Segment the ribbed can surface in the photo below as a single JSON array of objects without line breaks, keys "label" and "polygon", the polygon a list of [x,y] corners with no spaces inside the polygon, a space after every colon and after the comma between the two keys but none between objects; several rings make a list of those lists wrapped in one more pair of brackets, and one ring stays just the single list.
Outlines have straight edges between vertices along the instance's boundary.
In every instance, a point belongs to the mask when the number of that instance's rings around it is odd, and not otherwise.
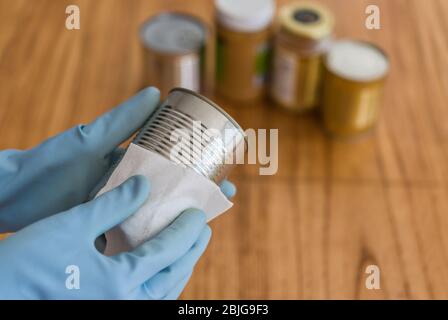
[{"label": "ribbed can surface", "polygon": [[170,91],[168,96],[143,127],[133,142],[142,147],[155,152],[176,163],[190,168],[213,181],[219,183],[226,177],[236,160],[246,149],[245,135],[240,126],[221,108],[206,98],[194,92],[181,88],[177,88]]}]

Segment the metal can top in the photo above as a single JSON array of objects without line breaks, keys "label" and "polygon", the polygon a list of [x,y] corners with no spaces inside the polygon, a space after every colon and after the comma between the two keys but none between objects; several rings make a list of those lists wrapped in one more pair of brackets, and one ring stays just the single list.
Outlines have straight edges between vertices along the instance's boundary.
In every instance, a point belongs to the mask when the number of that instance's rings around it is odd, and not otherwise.
[{"label": "metal can top", "polygon": [[334,19],[333,15],[329,10],[322,6],[313,2],[302,1],[304,2],[296,2],[285,6],[281,9],[279,17],[281,26],[291,33],[295,35],[317,40],[330,36],[332,32],[334,24]]},{"label": "metal can top", "polygon": [[247,148],[246,135],[239,125],[222,109],[210,100],[195,92],[182,88],[176,88],[171,90],[168,96],[148,120],[136,137],[133,142],[147,149],[155,152],[176,163],[194,170],[198,173],[219,184],[227,175],[236,163],[234,159],[241,159]]},{"label": "metal can top", "polygon": [[179,13],[163,13],[149,19],[144,23],[140,30],[140,38],[145,47],[162,53],[173,54],[184,54],[192,52],[196,52],[202,48],[205,42],[206,36],[206,31],[204,25],[198,20],[192,16]]},{"label": "metal can top", "polygon": [[369,82],[379,80],[385,77],[389,69],[389,62],[385,53],[379,48],[371,43],[355,40],[341,40],[334,43],[325,58],[324,62],[327,69],[334,74],[338,75],[339,77],[356,82]]}]

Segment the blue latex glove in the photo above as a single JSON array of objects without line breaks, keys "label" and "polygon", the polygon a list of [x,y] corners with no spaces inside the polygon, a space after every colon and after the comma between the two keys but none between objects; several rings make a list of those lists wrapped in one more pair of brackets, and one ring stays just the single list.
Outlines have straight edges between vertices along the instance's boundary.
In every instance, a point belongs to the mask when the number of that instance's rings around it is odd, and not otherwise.
[{"label": "blue latex glove", "polygon": [[[195,264],[207,246],[211,233],[204,213],[197,210],[188,210],[182,214],[168,227],[151,240],[143,244],[131,252],[108,257],[101,254],[94,248],[94,240],[102,233],[123,221],[138,209],[147,199],[149,192],[149,185],[145,177],[137,176],[129,179],[120,186],[87,203],[82,204],[62,213],[46,218],[28,226],[17,233],[0,242],[0,299],[176,299],[187,282]],[[77,271],[72,266],[79,269],[79,289],[77,289]]]},{"label": "blue latex glove", "polygon": [[115,109],[99,118],[91,124],[77,126],[49,139],[33,149],[25,151],[9,150],[0,152],[0,232],[16,231],[29,224],[51,215],[71,208],[87,200],[90,192],[111,166],[117,146],[130,137],[145,121],[159,104],[159,91],[154,88],[147,88]]},{"label": "blue latex glove", "polygon": [[[16,231],[34,222],[59,212],[67,210],[88,200],[91,193],[99,190],[99,186],[106,181],[107,175],[111,168],[124,152],[116,147],[128,139],[145,121],[159,104],[159,91],[154,88],[147,88],[89,125],[80,125],[50,139],[33,149],[27,151],[11,150],[0,152],[0,233]],[[223,182],[222,191],[229,197],[235,193],[235,187],[228,182]]]}]

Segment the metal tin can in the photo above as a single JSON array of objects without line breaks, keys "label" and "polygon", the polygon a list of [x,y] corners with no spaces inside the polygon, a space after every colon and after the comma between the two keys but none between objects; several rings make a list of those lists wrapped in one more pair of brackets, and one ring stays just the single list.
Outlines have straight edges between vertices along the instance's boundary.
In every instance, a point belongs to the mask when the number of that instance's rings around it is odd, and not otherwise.
[{"label": "metal tin can", "polygon": [[[202,95],[183,88],[176,88],[171,90],[168,96],[142,128],[133,142],[142,147],[156,152],[174,162],[191,168],[200,174],[219,184],[227,175],[235,164],[237,159],[243,155],[246,149],[245,133],[238,124],[220,107]],[[179,138],[184,139],[187,143],[179,144]]]},{"label": "metal tin can", "polygon": [[163,13],[151,18],[144,23],[140,30],[140,37],[144,50],[144,74],[146,85],[150,85],[158,87],[161,92],[161,96],[164,98],[173,87],[183,87],[198,92],[203,89],[204,63],[204,55],[206,40],[208,36],[207,29],[204,24],[195,17],[179,13]]},{"label": "metal tin can", "polygon": [[275,10],[274,0],[216,0],[217,24],[217,52],[216,85],[219,94],[231,100],[244,102],[256,100],[262,96],[264,92],[269,65],[271,24]]},{"label": "metal tin can", "polygon": [[321,82],[322,64],[322,56],[329,49],[334,22],[333,15],[326,8],[315,3],[307,2],[298,2],[284,6],[281,10],[279,16],[280,29],[277,33],[274,42],[274,48],[272,66],[272,76],[270,86],[270,96],[277,104],[289,110],[300,112],[311,109],[318,104],[319,91]]},{"label": "metal tin can", "polygon": [[322,110],[323,121],[326,129],[331,134],[342,137],[360,133],[367,131],[375,125],[378,117],[378,111],[382,98],[384,84],[389,68],[389,62],[385,53],[379,48],[372,44],[366,42],[353,40],[341,40],[332,45],[324,60],[325,72],[324,76]]}]

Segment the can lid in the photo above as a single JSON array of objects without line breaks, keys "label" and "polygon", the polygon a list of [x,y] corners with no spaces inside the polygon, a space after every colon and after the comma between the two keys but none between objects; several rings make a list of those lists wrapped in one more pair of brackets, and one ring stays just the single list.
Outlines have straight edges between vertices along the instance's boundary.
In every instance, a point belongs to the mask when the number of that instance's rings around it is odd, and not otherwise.
[{"label": "can lid", "polygon": [[325,65],[329,70],[339,76],[349,80],[365,82],[377,80],[383,78],[387,73],[389,69],[389,62],[387,57],[381,49],[374,45],[367,42],[355,40],[341,40],[334,43],[328,52],[325,58]]},{"label": "can lid", "polygon": [[275,10],[275,4],[274,0],[215,0],[218,22],[232,30],[244,32],[254,32],[259,31],[267,27],[271,22],[273,18]]},{"label": "can lid", "polygon": [[202,100],[214,108],[224,116],[237,130],[246,138],[244,131],[240,125],[222,108],[214,102],[208,98],[194,91],[181,87],[175,87],[168,92],[171,93],[176,91],[180,91],[194,96]]},{"label": "can lid", "polygon": [[281,26],[293,34],[304,37],[318,40],[329,36],[332,32],[334,25],[334,18],[332,13],[326,8],[316,3],[303,1],[304,2],[296,2],[285,6],[280,10],[279,19]]},{"label": "can lid", "polygon": [[179,54],[192,52],[196,51],[204,45],[206,37],[206,32],[202,23],[192,16],[178,13],[163,13],[147,20],[142,26],[140,30],[140,38],[145,47],[160,52],[174,54]]}]

